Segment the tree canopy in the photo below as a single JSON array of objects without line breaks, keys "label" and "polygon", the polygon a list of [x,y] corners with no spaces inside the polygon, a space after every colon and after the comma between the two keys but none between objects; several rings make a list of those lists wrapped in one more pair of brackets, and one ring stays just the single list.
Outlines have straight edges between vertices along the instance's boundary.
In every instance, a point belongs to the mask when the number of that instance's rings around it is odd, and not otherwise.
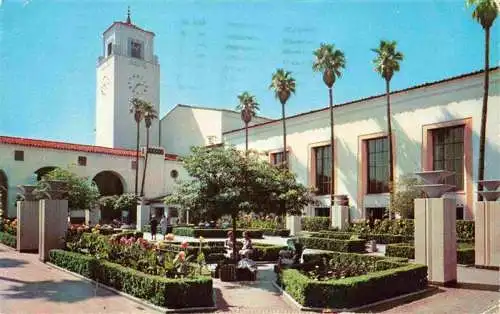
[{"label": "tree canopy", "polygon": [[[164,201],[168,204],[178,204],[185,208],[211,216],[219,217],[230,214],[235,219],[240,211],[252,211],[282,214],[287,213],[300,214],[304,206],[313,203],[313,198],[310,190],[296,180],[296,176],[289,170],[275,167],[260,158],[259,154],[253,151],[249,151],[248,158],[241,152],[232,147],[218,147],[214,148],[196,147],[192,149],[192,154],[184,159],[184,166],[192,180],[180,182],[172,195],[168,196]],[[285,206],[279,206],[281,202]]]}]

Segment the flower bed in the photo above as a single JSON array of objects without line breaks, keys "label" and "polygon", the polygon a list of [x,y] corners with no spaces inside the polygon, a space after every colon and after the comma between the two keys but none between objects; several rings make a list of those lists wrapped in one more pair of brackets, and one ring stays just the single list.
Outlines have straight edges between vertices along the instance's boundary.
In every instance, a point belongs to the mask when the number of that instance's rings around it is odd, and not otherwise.
[{"label": "flower bed", "polygon": [[404,264],[397,267],[379,271],[370,272],[356,277],[356,271],[352,271],[352,276],[338,279],[318,280],[314,274],[312,278],[299,269],[286,269],[281,272],[279,276],[279,282],[283,287],[286,292],[300,304],[307,307],[326,308],[336,308],[336,309],[357,307],[390,298],[424,289],[427,287],[427,266],[415,264]]},{"label": "flower bed", "polygon": [[[386,246],[386,250],[385,254],[389,257],[398,257],[411,259],[415,259],[415,249],[413,243],[400,243],[398,244],[391,244]],[[473,244],[465,243],[458,243],[457,252],[457,263],[467,265],[475,265],[475,250]]]},{"label": "flower bed", "polygon": [[346,240],[326,238],[308,237],[300,237],[299,240],[304,246],[304,248],[313,249],[317,249],[331,251],[350,252],[357,253],[361,253],[365,252],[365,240],[361,239],[351,240]]},{"label": "flower bed", "polygon": [[212,279],[208,277],[173,279],[145,274],[136,270],[103,260],[97,260],[95,257],[77,253],[60,250],[50,250],[50,261],[56,265],[119,290],[157,305],[169,308],[200,307],[206,307],[213,306],[212,291]]},{"label": "flower bed", "polygon": [[14,235],[4,232],[0,232],[0,243],[2,243],[13,248],[16,248],[17,246],[17,237]]},{"label": "flower bed", "polygon": [[[228,231],[231,231],[233,229],[208,229],[185,227],[178,227],[173,229],[173,234],[180,236],[187,236],[192,237],[199,238],[200,236],[204,238],[226,238]],[[236,237],[242,237],[243,232],[245,231],[249,233],[250,238],[255,239],[259,239],[263,238],[263,230],[259,229],[238,229],[236,233]]]},{"label": "flower bed", "polygon": [[8,218],[0,218],[0,231],[7,233],[11,235],[16,236],[17,234],[17,219],[15,218],[12,219]]}]

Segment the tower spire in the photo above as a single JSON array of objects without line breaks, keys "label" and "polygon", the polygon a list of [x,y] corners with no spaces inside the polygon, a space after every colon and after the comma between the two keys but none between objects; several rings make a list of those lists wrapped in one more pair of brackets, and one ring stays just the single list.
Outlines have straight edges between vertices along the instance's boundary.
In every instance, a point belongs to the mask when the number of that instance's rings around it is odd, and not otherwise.
[{"label": "tower spire", "polygon": [[128,6],[127,17],[126,23],[129,24],[131,24],[131,19],[130,6]]}]

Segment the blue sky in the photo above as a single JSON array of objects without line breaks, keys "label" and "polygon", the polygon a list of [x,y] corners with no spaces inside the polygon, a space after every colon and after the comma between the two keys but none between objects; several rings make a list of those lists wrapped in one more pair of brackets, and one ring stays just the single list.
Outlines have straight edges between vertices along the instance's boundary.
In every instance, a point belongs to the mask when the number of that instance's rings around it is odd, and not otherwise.
[{"label": "blue sky", "polygon": [[[369,49],[376,47],[380,39],[396,40],[405,57],[400,70],[392,80],[392,88],[397,89],[477,70],[483,67],[483,48],[484,36],[482,28],[470,18],[471,12],[461,0],[441,1],[420,0],[310,1],[219,1],[215,0],[195,1],[180,0],[172,1],[63,0],[0,0],[0,134],[93,144],[95,123],[96,60],[102,51],[101,34],[112,22],[125,19],[127,5],[131,6],[133,23],[156,33],[155,45],[161,66],[161,116],[179,103],[233,109],[236,104],[236,95],[246,90],[256,95],[261,105],[261,115],[278,118],[281,109],[268,87],[272,73],[279,66],[291,71],[297,81],[297,92],[287,104],[287,115],[327,106],[328,95],[320,75],[311,72],[312,52],[322,42],[333,43],[346,54],[347,64],[343,77],[335,85],[334,102],[339,103],[384,92],[384,83],[374,71],[371,61],[375,55]],[[499,23],[498,19],[491,33],[491,65],[499,65]]]}]

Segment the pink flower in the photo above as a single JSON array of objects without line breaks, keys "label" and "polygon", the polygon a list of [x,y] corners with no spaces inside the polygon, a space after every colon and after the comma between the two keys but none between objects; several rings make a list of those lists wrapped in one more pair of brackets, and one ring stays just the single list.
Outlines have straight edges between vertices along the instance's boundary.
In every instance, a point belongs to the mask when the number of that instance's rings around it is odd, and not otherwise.
[{"label": "pink flower", "polygon": [[180,261],[184,261],[185,259],[185,253],[184,251],[180,251],[177,256],[177,257]]},{"label": "pink flower", "polygon": [[186,240],[185,240],[181,243],[180,247],[184,249],[186,249],[189,245],[188,241]]}]

